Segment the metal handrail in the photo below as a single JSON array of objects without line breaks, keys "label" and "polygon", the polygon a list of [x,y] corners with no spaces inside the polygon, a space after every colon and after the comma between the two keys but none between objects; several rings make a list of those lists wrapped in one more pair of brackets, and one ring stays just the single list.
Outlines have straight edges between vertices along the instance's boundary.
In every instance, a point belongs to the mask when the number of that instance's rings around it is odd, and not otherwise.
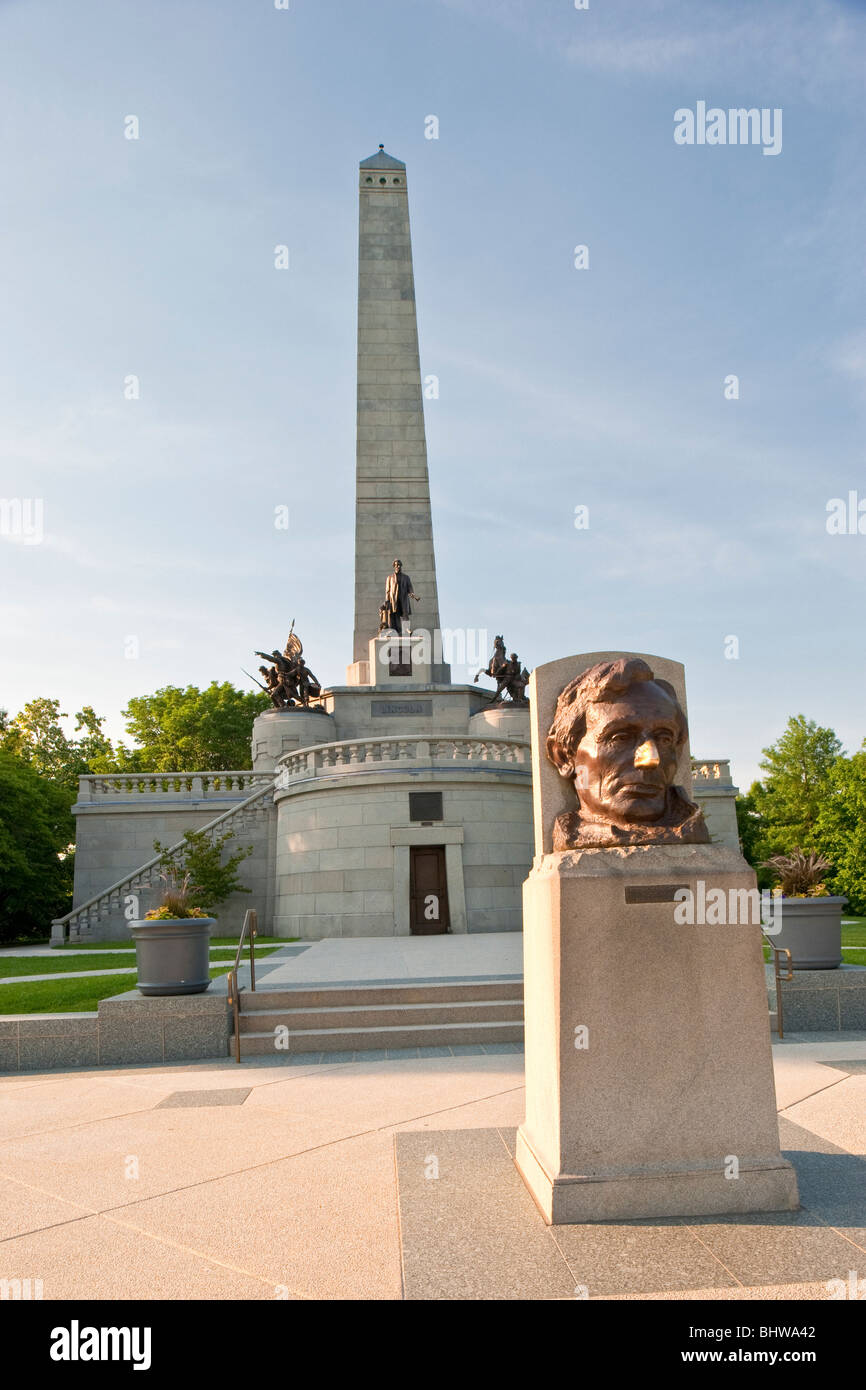
[{"label": "metal handrail", "polygon": [[250,973],[250,989],[256,991],[254,942],[257,934],[257,909],[248,909],[245,915],[234,963],[227,975],[228,989],[228,1001],[233,1010],[236,1056],[236,1063],[241,1062],[240,1043],[240,1028],[239,1024],[240,1012],[238,973],[245,939],[249,927]]},{"label": "metal handrail", "polygon": [[[762,933],[764,941],[772,952],[776,993],[777,1033],[781,1041],[784,1036],[784,1017],[782,983],[793,981],[792,953],[788,948],[780,948],[776,946]],[[780,959],[783,955],[787,958],[786,974],[782,975],[780,965]]]}]

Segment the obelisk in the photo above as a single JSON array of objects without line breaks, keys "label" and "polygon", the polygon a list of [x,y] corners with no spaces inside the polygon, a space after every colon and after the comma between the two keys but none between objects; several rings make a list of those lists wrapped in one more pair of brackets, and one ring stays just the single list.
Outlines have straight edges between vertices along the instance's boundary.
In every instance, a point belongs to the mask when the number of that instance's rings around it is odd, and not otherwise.
[{"label": "obelisk", "polygon": [[[355,611],[352,665],[347,672],[351,684],[370,684],[369,649],[378,629],[378,613],[395,557],[400,559],[421,602],[413,603],[412,628],[439,634],[439,611],[433,540],[405,163],[387,154],[381,144],[377,153],[360,163],[355,564]],[[449,668],[438,665],[435,679],[447,682]]]}]

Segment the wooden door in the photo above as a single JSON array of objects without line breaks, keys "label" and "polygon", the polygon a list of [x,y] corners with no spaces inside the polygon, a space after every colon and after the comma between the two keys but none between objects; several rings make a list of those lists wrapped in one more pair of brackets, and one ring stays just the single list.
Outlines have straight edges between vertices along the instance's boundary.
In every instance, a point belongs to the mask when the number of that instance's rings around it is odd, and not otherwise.
[{"label": "wooden door", "polygon": [[444,847],[438,846],[410,847],[410,928],[412,934],[441,934],[449,932],[449,922],[446,873]]}]

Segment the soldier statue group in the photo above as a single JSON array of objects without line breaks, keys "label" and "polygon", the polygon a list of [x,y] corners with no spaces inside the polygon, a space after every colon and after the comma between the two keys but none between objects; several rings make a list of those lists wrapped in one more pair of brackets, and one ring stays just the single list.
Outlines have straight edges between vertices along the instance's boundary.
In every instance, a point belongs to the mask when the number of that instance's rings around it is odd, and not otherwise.
[{"label": "soldier statue group", "polygon": [[308,707],[321,698],[321,685],[306,664],[302,655],[303,647],[299,638],[294,632],[294,621],[283,653],[276,650],[269,652],[258,651],[254,653],[272,664],[268,666],[260,666],[259,670],[264,678],[264,684],[256,682],[269,693],[274,708],[281,709],[297,706]]},{"label": "soldier statue group", "polygon": [[[525,691],[531,675],[526,667],[522,666],[517,653],[513,651],[507,659],[504,638],[498,634],[494,641],[494,651],[487,667],[479,671],[474,678],[476,684],[482,674],[496,681],[497,687],[493,705],[510,703],[520,706],[529,705]],[[503,699],[507,693],[509,701]]]}]

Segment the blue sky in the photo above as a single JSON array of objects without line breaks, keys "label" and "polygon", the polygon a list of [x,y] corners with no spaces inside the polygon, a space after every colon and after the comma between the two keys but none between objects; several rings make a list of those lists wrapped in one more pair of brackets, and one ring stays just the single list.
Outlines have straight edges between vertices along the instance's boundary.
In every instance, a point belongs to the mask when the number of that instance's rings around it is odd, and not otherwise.
[{"label": "blue sky", "polygon": [[[57,696],[69,712],[91,702],[119,735],[126,698],[172,684],[243,681],[254,648],[281,644],[294,617],[313,670],[338,684],[351,657],[358,162],[382,143],[407,162],[423,371],[440,377],[440,397],[426,406],[442,624],[501,632],[529,666],[573,652],[612,648],[657,652],[686,663],[693,752],[730,759],[741,786],[756,776],[760,751],[797,711],[834,727],[850,750],[864,738],[864,535],[827,534],[829,499],[865,496],[864,127],[866,4],[847,1],[594,0],[581,12],[568,0],[295,0],[282,12],[269,0],[63,3],[0,3],[4,330],[0,352],[0,497],[44,499],[43,543],[0,535],[1,704],[14,711],[35,695]],[[674,144],[674,111],[697,104],[783,109],[783,151]],[[292,268],[275,271],[273,246],[285,243]],[[274,529],[274,507],[290,506],[289,531]],[[140,377],[141,399],[123,399],[127,375]],[[575,245],[589,246],[589,270],[574,269]],[[724,378],[739,376],[739,400],[725,400]],[[139,117],[140,139],[123,137],[127,115]],[[425,117],[439,117],[439,140],[425,140]],[[574,529],[577,505],[589,506],[589,529]],[[739,659],[725,659],[728,636],[738,637]]]}]

